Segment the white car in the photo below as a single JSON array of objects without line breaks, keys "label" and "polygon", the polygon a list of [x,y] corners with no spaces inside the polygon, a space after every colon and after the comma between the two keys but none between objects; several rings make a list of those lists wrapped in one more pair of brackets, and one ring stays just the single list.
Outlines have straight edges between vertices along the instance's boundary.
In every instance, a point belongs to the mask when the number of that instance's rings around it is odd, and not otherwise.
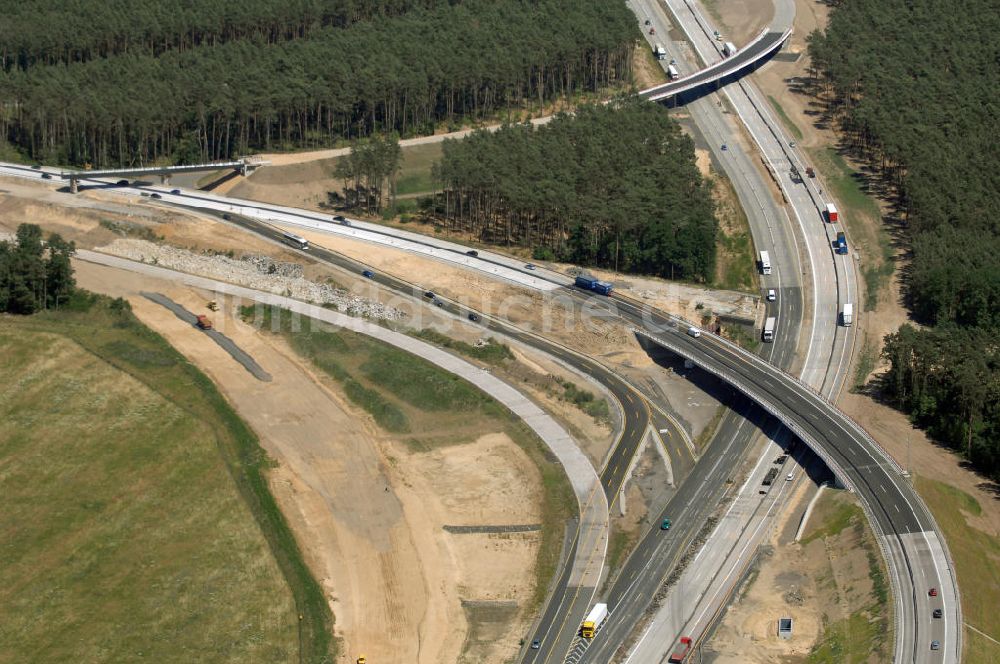
[{"label": "white car", "polygon": [[766,295],[767,302],[768,301],[776,301],[776,293],[775,289],[768,289]]},{"label": "white car", "polygon": [[695,338],[699,338],[701,335],[701,331],[698,327],[692,326],[687,329],[687,334]]}]

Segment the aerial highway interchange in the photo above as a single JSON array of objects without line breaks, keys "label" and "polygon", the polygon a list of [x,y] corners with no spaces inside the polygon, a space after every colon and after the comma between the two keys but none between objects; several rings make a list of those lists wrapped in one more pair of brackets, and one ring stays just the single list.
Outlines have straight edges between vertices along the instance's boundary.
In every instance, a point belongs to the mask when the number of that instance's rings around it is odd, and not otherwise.
[{"label": "aerial highway interchange", "polygon": [[[143,185],[114,189],[128,195],[156,191],[164,203],[207,211],[270,239],[280,239],[274,223],[389,244],[546,292],[570,293],[577,306],[596,306],[632,327],[642,343],[666,347],[739,391],[712,440],[697,458],[686,448],[668,447],[675,476],[682,478],[664,513],[675,521],[668,539],[654,528],[644,535],[611,587],[602,588],[603,545],[595,533],[582,528],[521,656],[524,662],[563,662],[571,653],[575,661],[608,662],[641,621],[651,601],[720,498],[734,466],[743,461],[762,425],[767,436],[787,446],[794,435],[825,461],[841,485],[857,493],[877,535],[889,569],[896,609],[895,662],[960,661],[961,614],[955,580],[945,546],[930,514],[901,471],[863,430],[834,407],[853,346],[852,329],[837,325],[837,311],[858,292],[856,271],[850,257],[833,253],[829,226],[821,222],[822,194],[813,181],[796,182],[789,177],[789,167],[805,168],[805,162],[768,111],[753,83],[744,79],[690,102],[689,108],[716,161],[729,177],[749,218],[755,245],[775,255],[775,273],[763,283],[779,292],[773,312],[781,332],[760,358],[704,330],[698,338],[686,333],[689,323],[616,295],[606,299],[573,289],[567,277],[542,270],[526,271],[520,262],[489,251],[470,258],[462,246],[353,220],[350,226],[334,226],[321,214],[190,191]],[[621,433],[599,476],[607,507],[614,507],[632,460],[650,429],[671,431],[670,437],[683,438],[664,411],[639,387],[595,361],[501,319],[483,314],[482,324],[493,331],[540,350],[600,382],[614,398],[623,416]],[[718,66],[724,59],[696,2],[670,0],[665,4],[634,0],[631,5],[641,23],[648,20],[664,36],[671,24],[683,29],[702,62],[678,64],[683,69]],[[760,170],[734,137],[741,127],[720,110],[715,95],[725,95],[787,198],[788,206],[774,199]],[[788,35],[795,8],[786,0],[778,0],[773,24],[743,57],[767,53]],[[682,635],[700,639],[706,625],[689,622],[699,602],[691,601],[674,619],[680,629],[671,641],[630,661],[663,661]],[[582,620],[597,599],[607,603],[611,613],[593,641],[583,641],[576,635]],[[365,266],[315,244],[309,252],[314,258],[357,272]],[[412,295],[414,284],[381,272],[374,279],[383,287]],[[0,173],[39,179],[44,172],[4,163]],[[442,308],[460,318],[475,313],[456,302],[444,301]],[[932,608],[944,606],[943,620],[927,620]],[[934,640],[944,644],[942,651],[931,652],[926,645]],[[667,43],[675,62],[683,62],[683,54]],[[659,88],[643,92],[652,99],[661,99]],[[928,598],[929,587],[940,588],[940,598]],[[717,563],[736,567],[740,559]]]}]

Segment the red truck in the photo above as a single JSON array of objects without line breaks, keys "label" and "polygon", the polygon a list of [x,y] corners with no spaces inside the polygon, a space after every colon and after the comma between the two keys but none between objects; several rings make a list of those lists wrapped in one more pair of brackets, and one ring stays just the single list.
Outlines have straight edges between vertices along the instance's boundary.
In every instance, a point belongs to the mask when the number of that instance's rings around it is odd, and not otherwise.
[{"label": "red truck", "polygon": [[207,330],[212,329],[212,324],[211,320],[204,315],[196,315],[197,325],[200,329]]},{"label": "red truck", "polygon": [[691,648],[692,642],[692,638],[684,636],[680,638],[680,643],[682,649],[673,651],[675,652],[669,656],[668,662],[672,664],[679,664],[683,663]]}]

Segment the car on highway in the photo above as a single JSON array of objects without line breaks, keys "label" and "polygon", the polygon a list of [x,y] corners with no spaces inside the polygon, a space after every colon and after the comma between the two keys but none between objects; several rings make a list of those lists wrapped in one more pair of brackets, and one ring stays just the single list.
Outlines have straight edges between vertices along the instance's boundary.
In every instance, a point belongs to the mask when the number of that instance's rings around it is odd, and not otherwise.
[{"label": "car on highway", "polygon": [[699,338],[701,335],[701,331],[698,327],[692,326],[688,328],[687,333],[690,337]]},{"label": "car on highway", "polygon": [[231,215],[227,213],[223,213],[222,218],[225,220],[229,220],[231,219]]},{"label": "car on highway", "polygon": [[790,148],[795,148],[796,146],[796,142],[794,141],[789,141],[788,145],[789,145]]},{"label": "car on highway", "polygon": [[769,289],[767,290],[766,299],[769,301],[776,301],[776,293],[775,289]]},{"label": "car on highway", "polygon": [[535,264],[530,263],[526,264],[525,264],[524,268],[528,270],[534,271],[536,268]]},{"label": "car on highway", "polygon": [[474,257],[478,257],[478,251],[474,250],[469,250],[464,253],[469,256]]},{"label": "car on highway", "polygon": [[533,641],[531,645],[531,649],[535,649],[536,650],[540,649],[541,641],[537,639]]},{"label": "car on highway", "polygon": [[118,186],[127,186],[129,185],[129,181],[125,179],[121,179],[116,182],[117,187]]},{"label": "car on highway", "polygon": [[660,530],[666,531],[670,529],[671,525],[671,520],[668,518],[664,518],[660,526]]},{"label": "car on highway", "polygon": [[342,215],[333,215],[333,220],[342,222],[346,220],[346,218]]},{"label": "car on highway", "polygon": [[728,151],[728,147],[725,143],[721,145],[721,150],[724,151]]},{"label": "car on highway", "polygon": [[933,618],[938,619],[942,618],[943,613],[941,608],[940,610],[940,608],[934,610],[932,614]]},{"label": "car on highway", "polygon": [[473,322],[477,322],[480,320],[480,316],[474,312],[470,312],[468,315],[468,319]]},{"label": "car on highway", "polygon": [[428,298],[433,300],[435,297],[435,295],[433,291],[428,290],[423,293],[424,297]]},{"label": "car on highway", "polygon": [[930,597],[934,597],[938,596],[938,590],[933,587],[929,589],[928,594]]},{"label": "car on highway", "polygon": [[375,277],[374,276],[374,272],[366,269],[362,271],[362,276],[363,276],[370,279]]},{"label": "car on highway", "polygon": [[43,172],[41,176],[43,180],[44,179],[53,179],[53,177],[51,174]]},{"label": "car on highway", "polygon": [[646,19],[644,22],[645,25],[651,25],[651,21],[650,19]]},{"label": "car on highway", "polygon": [[445,304],[444,301],[436,298],[433,301],[434,304],[439,307],[444,307]]},{"label": "car on highway", "polygon": [[793,473],[789,472],[791,473],[788,473],[785,479],[787,480],[785,481],[792,481],[793,479]]},{"label": "car on highway", "polygon": [[178,189],[172,189],[170,192],[171,194],[176,195],[180,195],[181,193],[182,192]]},{"label": "car on highway", "polygon": [[931,642],[930,647],[931,650],[939,650],[940,648],[940,642],[936,640],[935,640]]},{"label": "car on highway", "polygon": [[649,33],[650,35],[654,35],[656,34],[654,26],[649,28]]},{"label": "car on highway", "polygon": [[341,218],[340,220],[340,224],[346,226],[351,226],[351,221],[345,218]]},{"label": "car on highway", "polygon": [[162,198],[161,194],[155,192],[150,194],[150,197],[154,199],[160,199]]}]

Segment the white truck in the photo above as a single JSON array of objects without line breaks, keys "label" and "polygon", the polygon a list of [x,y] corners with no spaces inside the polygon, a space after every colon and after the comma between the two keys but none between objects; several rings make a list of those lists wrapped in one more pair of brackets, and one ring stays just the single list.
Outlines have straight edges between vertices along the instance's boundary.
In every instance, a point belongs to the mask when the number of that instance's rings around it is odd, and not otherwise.
[{"label": "white truck", "polygon": [[766,320],[764,325],[762,338],[764,342],[773,342],[776,328],[776,317],[768,317]]},{"label": "white truck", "polygon": [[673,65],[669,65],[667,69],[668,77],[672,80],[678,80],[680,76],[677,68]]},{"label": "white truck", "polygon": [[665,49],[662,44],[656,43],[653,48],[653,52],[655,56],[658,60],[662,60],[666,58],[667,54]]},{"label": "white truck", "polygon": [[841,313],[841,319],[843,326],[848,327],[852,325],[853,319],[853,303],[844,303]]},{"label": "white truck", "polygon": [[737,48],[732,42],[726,41],[723,46],[723,52],[726,57],[730,57],[737,52]]},{"label": "white truck", "polygon": [[597,631],[609,615],[607,604],[603,603],[597,603],[591,610],[581,625],[580,634],[583,638],[593,639]]},{"label": "white truck", "polygon": [[768,252],[766,251],[760,251],[760,266],[761,274],[766,275],[771,275],[771,265]]}]

